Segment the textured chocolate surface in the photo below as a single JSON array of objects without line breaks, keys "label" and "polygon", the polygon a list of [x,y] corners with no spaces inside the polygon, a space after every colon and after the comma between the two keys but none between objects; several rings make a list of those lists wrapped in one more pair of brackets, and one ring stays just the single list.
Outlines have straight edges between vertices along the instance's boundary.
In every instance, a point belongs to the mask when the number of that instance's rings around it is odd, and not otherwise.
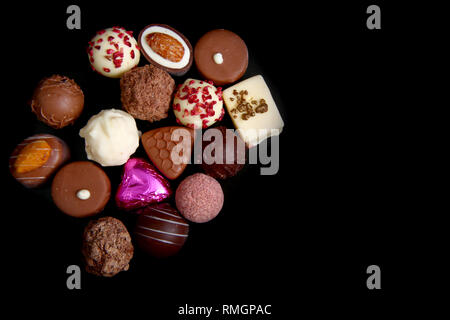
[{"label": "textured chocolate surface", "polygon": [[129,270],[129,263],[133,256],[134,248],[132,244],[130,235],[124,224],[120,220],[110,217],[104,217],[94,221],[90,221],[84,230],[83,239],[82,253],[85,259],[86,271],[93,274],[106,277],[111,277],[122,271]]},{"label": "textured chocolate surface", "polygon": [[172,208],[168,203],[162,203],[148,206],[138,210],[137,213],[139,214],[134,232],[135,238],[140,249],[156,257],[166,257],[176,254],[183,246],[188,236],[189,228],[189,224],[181,216],[176,209]]},{"label": "textured chocolate surface", "polygon": [[145,120],[152,122],[167,118],[171,101],[175,88],[175,82],[167,72],[159,68],[152,65],[147,65],[132,69],[124,74],[120,81],[121,95],[121,99],[124,109],[136,119]]},{"label": "textured chocolate surface", "polygon": [[143,134],[141,138],[142,144],[148,156],[152,162],[164,176],[170,179],[176,179],[185,169],[188,163],[174,163],[174,162],[171,156],[172,149],[180,143],[185,143],[182,137],[177,141],[172,140],[172,135],[174,131],[178,129],[185,130],[184,133],[190,136],[190,143],[189,154],[179,154],[190,160],[192,150],[192,146],[194,142],[194,130],[187,128],[176,126],[172,126],[168,127],[163,127],[149,131]]},{"label": "textured chocolate surface", "polygon": [[[57,207],[66,214],[71,216],[80,218],[94,215],[103,210],[110,197],[111,191],[111,184],[108,177],[101,167],[90,161],[76,161],[66,165],[58,171],[54,178],[52,183],[51,194],[54,202]],[[87,190],[90,195],[88,199],[80,199],[78,192],[81,190]]]},{"label": "textured chocolate surface", "polygon": [[202,173],[195,173],[182,181],[177,188],[175,198],[177,208],[180,212],[187,220],[198,223],[202,223],[207,222],[213,219],[218,215],[222,208],[224,200],[224,196],[222,188],[218,181],[211,177]]},{"label": "textured chocolate surface", "polygon": [[57,129],[62,128],[74,122],[79,117],[83,110],[84,106],[84,95],[80,87],[75,82],[75,81],[64,76],[56,75],[51,76],[40,81],[33,94],[31,102],[31,108],[39,120],[52,127]]},{"label": "textured chocolate surface", "polygon": [[[37,134],[27,138],[18,145],[13,151],[9,159],[9,163],[10,171],[14,178],[23,185],[28,188],[34,188],[43,185],[56,171],[62,165],[70,158],[70,152],[68,147],[64,141],[55,136],[48,134]],[[40,166],[25,172],[18,171],[18,161],[24,156],[22,152],[25,148],[31,144],[44,142],[50,150],[43,150],[50,153],[48,157]],[[33,154],[29,154],[27,158],[36,158],[34,160],[38,160],[42,155],[39,154],[39,150],[34,149]],[[22,165],[26,166],[31,166],[30,161]]]}]

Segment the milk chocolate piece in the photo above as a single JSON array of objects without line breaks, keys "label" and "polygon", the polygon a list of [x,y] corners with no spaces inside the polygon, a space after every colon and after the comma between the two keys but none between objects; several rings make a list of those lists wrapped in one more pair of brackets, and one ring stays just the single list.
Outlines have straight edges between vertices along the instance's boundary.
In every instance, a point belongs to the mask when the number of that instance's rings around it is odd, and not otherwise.
[{"label": "milk chocolate piece", "polygon": [[192,46],[187,38],[178,31],[168,25],[160,24],[152,24],[145,27],[139,34],[138,40],[141,51],[145,58],[152,64],[164,70],[173,75],[180,76],[184,75],[191,67],[193,60],[193,51]]},{"label": "milk chocolate piece", "polygon": [[40,81],[33,94],[31,105],[32,110],[36,115],[39,120],[56,129],[62,128],[74,122],[82,113],[84,106],[84,95],[80,87],[75,82],[75,81],[64,76],[56,75],[51,76]]},{"label": "milk chocolate piece", "polygon": [[153,256],[160,258],[174,255],[182,248],[188,236],[189,228],[188,222],[179,214],[177,210],[173,208],[167,203],[160,203],[162,204],[151,205],[138,210],[138,216],[134,234],[135,239],[139,248]]},{"label": "milk chocolate piece", "polygon": [[71,216],[80,218],[94,215],[102,211],[110,198],[111,188],[110,180],[101,167],[90,161],[76,161],[66,165],[58,171],[54,178],[52,183],[51,194],[55,205],[64,213]]},{"label": "milk chocolate piece", "polygon": [[26,187],[31,188],[37,187],[43,185],[52,176],[54,172],[70,158],[70,152],[68,147],[64,141],[55,136],[48,134],[36,134],[26,139],[15,148],[10,157],[9,161],[10,171],[14,178]]},{"label": "milk chocolate piece", "polygon": [[236,34],[228,30],[221,29],[217,29],[208,32],[199,39],[194,48],[194,57],[197,68],[200,73],[205,79],[213,81],[215,85],[225,85],[235,82],[243,76],[248,66],[248,50],[244,41]]},{"label": "milk chocolate piece", "polygon": [[187,128],[174,126],[155,129],[147,132],[142,135],[141,140],[147,155],[160,172],[169,179],[176,179],[184,170],[190,160],[191,153],[194,140],[194,130]]}]

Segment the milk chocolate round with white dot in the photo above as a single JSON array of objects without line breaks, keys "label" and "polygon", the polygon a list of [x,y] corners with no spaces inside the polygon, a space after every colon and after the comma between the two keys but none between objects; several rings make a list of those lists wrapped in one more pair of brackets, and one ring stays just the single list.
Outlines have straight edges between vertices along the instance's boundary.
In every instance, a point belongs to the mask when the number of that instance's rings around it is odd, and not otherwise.
[{"label": "milk chocolate round with white dot", "polygon": [[70,158],[70,152],[66,143],[57,137],[49,134],[37,134],[27,138],[19,144],[13,151],[9,159],[9,165],[10,171],[14,178],[23,185],[28,188],[34,188],[43,185],[52,176],[54,172]]},{"label": "milk chocolate round with white dot", "polygon": [[184,75],[191,67],[193,60],[193,51],[192,46],[187,38],[181,33],[175,29],[165,24],[152,24],[145,27],[140,33],[138,37],[138,42],[144,57],[152,64],[164,70],[173,75],[180,76]]},{"label": "milk chocolate round with white dot", "polygon": [[79,218],[91,216],[101,212],[109,200],[111,192],[111,185],[108,177],[101,167],[90,161],[77,161],[68,164],[61,168],[55,176],[52,183],[51,194],[55,205],[63,212],[68,215]]},{"label": "milk chocolate round with white dot", "polygon": [[138,215],[136,226],[134,232],[135,239],[139,247],[144,251],[151,255],[159,258],[171,256],[179,252],[185,243],[188,236],[189,227],[188,223],[176,210],[166,203],[159,204],[148,206],[137,211]]},{"label": "milk chocolate round with white dot", "polygon": [[215,85],[221,86],[235,82],[243,76],[248,66],[248,50],[246,44],[238,35],[231,31],[223,29],[217,29],[208,32],[201,37],[196,44],[194,50],[194,57],[197,68],[203,78],[213,81]]},{"label": "milk chocolate round with white dot", "polygon": [[99,73],[110,78],[119,78],[127,71],[138,65],[140,58],[140,51],[137,42],[133,36],[133,32],[120,27],[112,27],[98,31],[94,37],[89,41],[89,45],[87,51],[92,68]]}]

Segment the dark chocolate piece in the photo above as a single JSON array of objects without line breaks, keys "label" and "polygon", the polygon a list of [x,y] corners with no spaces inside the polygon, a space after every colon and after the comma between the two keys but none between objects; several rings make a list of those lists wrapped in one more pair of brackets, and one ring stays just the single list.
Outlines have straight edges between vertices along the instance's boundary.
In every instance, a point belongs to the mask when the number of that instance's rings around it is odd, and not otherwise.
[{"label": "dark chocolate piece", "polygon": [[[205,173],[217,179],[226,179],[235,175],[244,167],[246,160],[246,148],[245,144],[240,137],[235,134],[230,130],[223,126],[217,126],[219,127],[209,129],[206,131],[213,130],[219,130],[222,137],[222,141],[215,141],[214,138],[210,141],[203,142],[203,156],[202,167]],[[205,150],[208,146],[211,148],[211,152],[207,152],[208,157],[210,153],[213,158],[211,160],[219,159],[218,163],[214,162],[209,164],[205,162]],[[215,152],[217,149],[212,148],[212,143],[222,143],[222,157],[215,157]]]},{"label": "dark chocolate piece", "polygon": [[189,225],[176,210],[166,203],[151,205],[138,210],[137,213],[139,214],[134,232],[134,235],[138,246],[144,251],[154,256],[159,258],[171,256],[179,252],[188,237]]}]

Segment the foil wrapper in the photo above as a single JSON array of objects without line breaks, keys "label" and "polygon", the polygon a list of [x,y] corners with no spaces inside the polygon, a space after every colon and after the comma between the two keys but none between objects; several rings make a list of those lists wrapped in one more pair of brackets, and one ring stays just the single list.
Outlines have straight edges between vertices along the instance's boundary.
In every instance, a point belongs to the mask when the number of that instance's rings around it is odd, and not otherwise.
[{"label": "foil wrapper", "polygon": [[126,210],[130,210],[146,206],[150,204],[160,202],[172,195],[172,191],[168,181],[160,174],[156,171],[155,167],[143,159],[139,158],[130,158],[125,164],[121,182],[116,193],[116,203],[118,207]]}]

